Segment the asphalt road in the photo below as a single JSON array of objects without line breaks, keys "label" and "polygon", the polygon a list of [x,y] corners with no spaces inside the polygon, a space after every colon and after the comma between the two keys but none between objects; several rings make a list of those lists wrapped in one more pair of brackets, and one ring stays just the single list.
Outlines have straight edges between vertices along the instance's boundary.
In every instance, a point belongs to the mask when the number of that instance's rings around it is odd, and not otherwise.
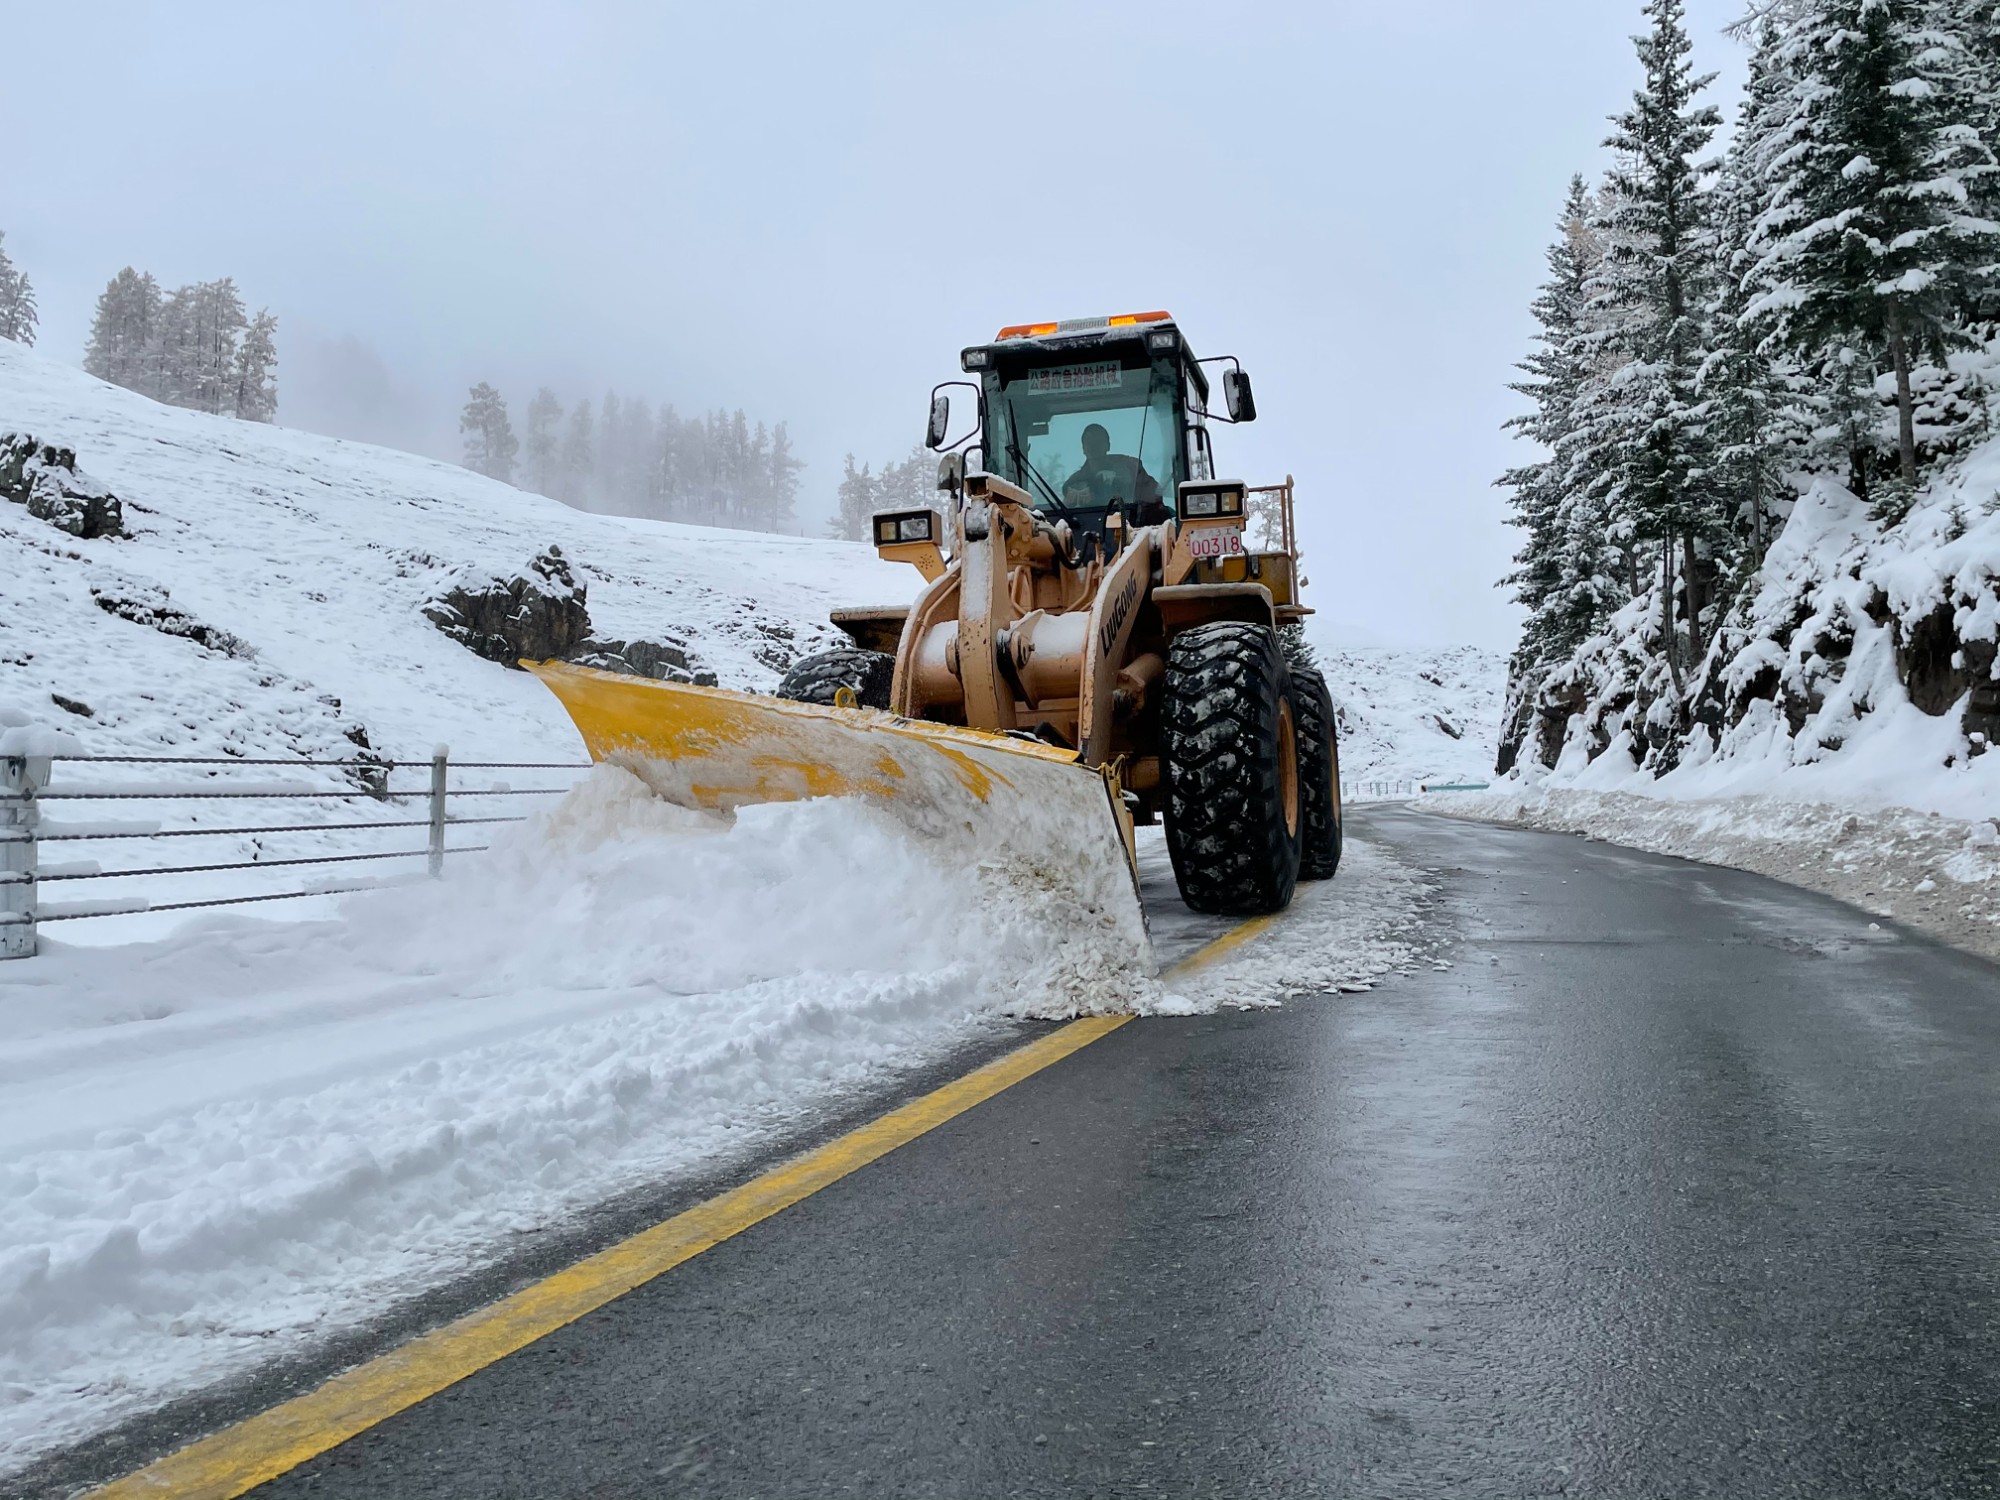
[{"label": "asphalt road", "polygon": [[1453,968],[1268,1012],[1134,1024],[808,1200],[256,1492],[259,1500],[447,1496],[1728,1496],[2000,1495],[2000,970],[1774,882],[1564,838],[1375,810],[1356,824],[1441,873]]}]

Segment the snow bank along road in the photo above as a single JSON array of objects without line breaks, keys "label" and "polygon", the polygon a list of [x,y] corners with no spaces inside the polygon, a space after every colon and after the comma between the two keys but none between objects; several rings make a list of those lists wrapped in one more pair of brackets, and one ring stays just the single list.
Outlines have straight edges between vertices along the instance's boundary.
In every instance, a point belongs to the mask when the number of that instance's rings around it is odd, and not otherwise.
[{"label": "snow bank along road", "polygon": [[[2000,1487],[2000,1104],[2000,970],[1823,898],[1760,878],[1563,837],[1377,809],[1355,815],[1371,843],[1436,872],[1435,918],[1451,963],[1417,966],[1373,989],[1259,1011],[1080,1022],[1098,1039],[650,1281],[271,1479],[258,1496],[1188,1494],[1978,1495]],[[134,1428],[123,1452],[88,1455],[102,1475],[190,1435]],[[239,1395],[237,1416],[293,1394],[283,1382]]]}]

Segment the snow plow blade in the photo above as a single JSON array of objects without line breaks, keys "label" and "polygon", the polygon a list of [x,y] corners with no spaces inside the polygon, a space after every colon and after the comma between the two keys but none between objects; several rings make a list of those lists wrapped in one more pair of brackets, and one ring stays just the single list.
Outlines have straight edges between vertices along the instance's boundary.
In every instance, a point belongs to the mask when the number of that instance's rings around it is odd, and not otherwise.
[{"label": "snow plow blade", "polygon": [[863,797],[877,803],[919,833],[934,836],[972,835],[976,847],[1058,862],[1120,863],[1137,887],[1132,827],[1113,773],[1081,766],[1074,753],[1033,741],[900,717],[876,710],[829,707],[622,675],[550,661],[521,663],[555,693],[579,731],[593,761],[614,763],[633,772],[657,794],[680,805],[726,814],[746,805],[833,796]]}]

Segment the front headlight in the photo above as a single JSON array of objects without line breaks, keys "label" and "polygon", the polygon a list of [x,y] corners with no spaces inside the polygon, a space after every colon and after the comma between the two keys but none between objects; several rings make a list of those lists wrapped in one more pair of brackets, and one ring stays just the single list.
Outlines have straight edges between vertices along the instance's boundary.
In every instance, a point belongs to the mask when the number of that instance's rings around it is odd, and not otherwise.
[{"label": "front headlight", "polygon": [[930,541],[933,535],[933,519],[930,514],[908,517],[900,520],[897,527],[899,539],[903,541]]},{"label": "front headlight", "polygon": [[1213,491],[1188,494],[1184,501],[1185,514],[1190,517],[1200,518],[1217,516],[1220,512],[1220,493]]}]

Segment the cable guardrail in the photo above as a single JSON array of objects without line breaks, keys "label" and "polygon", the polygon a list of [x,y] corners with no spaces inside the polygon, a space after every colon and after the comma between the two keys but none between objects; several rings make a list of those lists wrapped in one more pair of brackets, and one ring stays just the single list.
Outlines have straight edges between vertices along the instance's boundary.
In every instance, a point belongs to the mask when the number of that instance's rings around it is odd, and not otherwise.
[{"label": "cable guardrail", "polygon": [[[578,762],[452,761],[442,745],[428,761],[394,761],[375,758],[300,760],[242,757],[106,755],[0,757],[0,958],[32,956],[41,923],[265,903],[351,893],[442,877],[446,856],[489,852],[488,843],[452,845],[451,830],[523,822],[528,814],[455,815],[450,804],[460,798],[544,798],[563,795],[571,786],[452,785],[452,773],[518,771],[578,775],[591,767]],[[160,821],[43,819],[43,804],[156,802],[207,807],[274,800],[345,804],[370,800],[398,809],[421,803],[425,817],[322,822],[244,822],[240,817],[213,824],[162,828]],[[290,871],[425,859],[425,872],[363,880],[310,881],[300,890],[234,892],[193,899],[153,900],[142,896],[90,897],[56,904],[38,900],[42,885],[155,877],[189,880],[241,871]],[[241,839],[252,842],[254,857],[106,868],[92,858],[45,864],[40,845],[89,842],[141,844],[179,838]],[[264,854],[262,840],[275,835],[372,835],[411,829],[428,830],[425,847]],[[204,768],[205,774],[193,782],[69,782],[56,769],[89,766]],[[351,783],[313,786],[273,779],[213,786],[210,779],[248,766],[339,772]],[[429,771],[427,786],[392,786],[397,772]]]},{"label": "cable guardrail", "polygon": [[1359,802],[1408,799],[1435,793],[1484,791],[1490,787],[1488,782],[1419,780],[1415,779],[1362,779],[1341,782],[1342,802]]}]

